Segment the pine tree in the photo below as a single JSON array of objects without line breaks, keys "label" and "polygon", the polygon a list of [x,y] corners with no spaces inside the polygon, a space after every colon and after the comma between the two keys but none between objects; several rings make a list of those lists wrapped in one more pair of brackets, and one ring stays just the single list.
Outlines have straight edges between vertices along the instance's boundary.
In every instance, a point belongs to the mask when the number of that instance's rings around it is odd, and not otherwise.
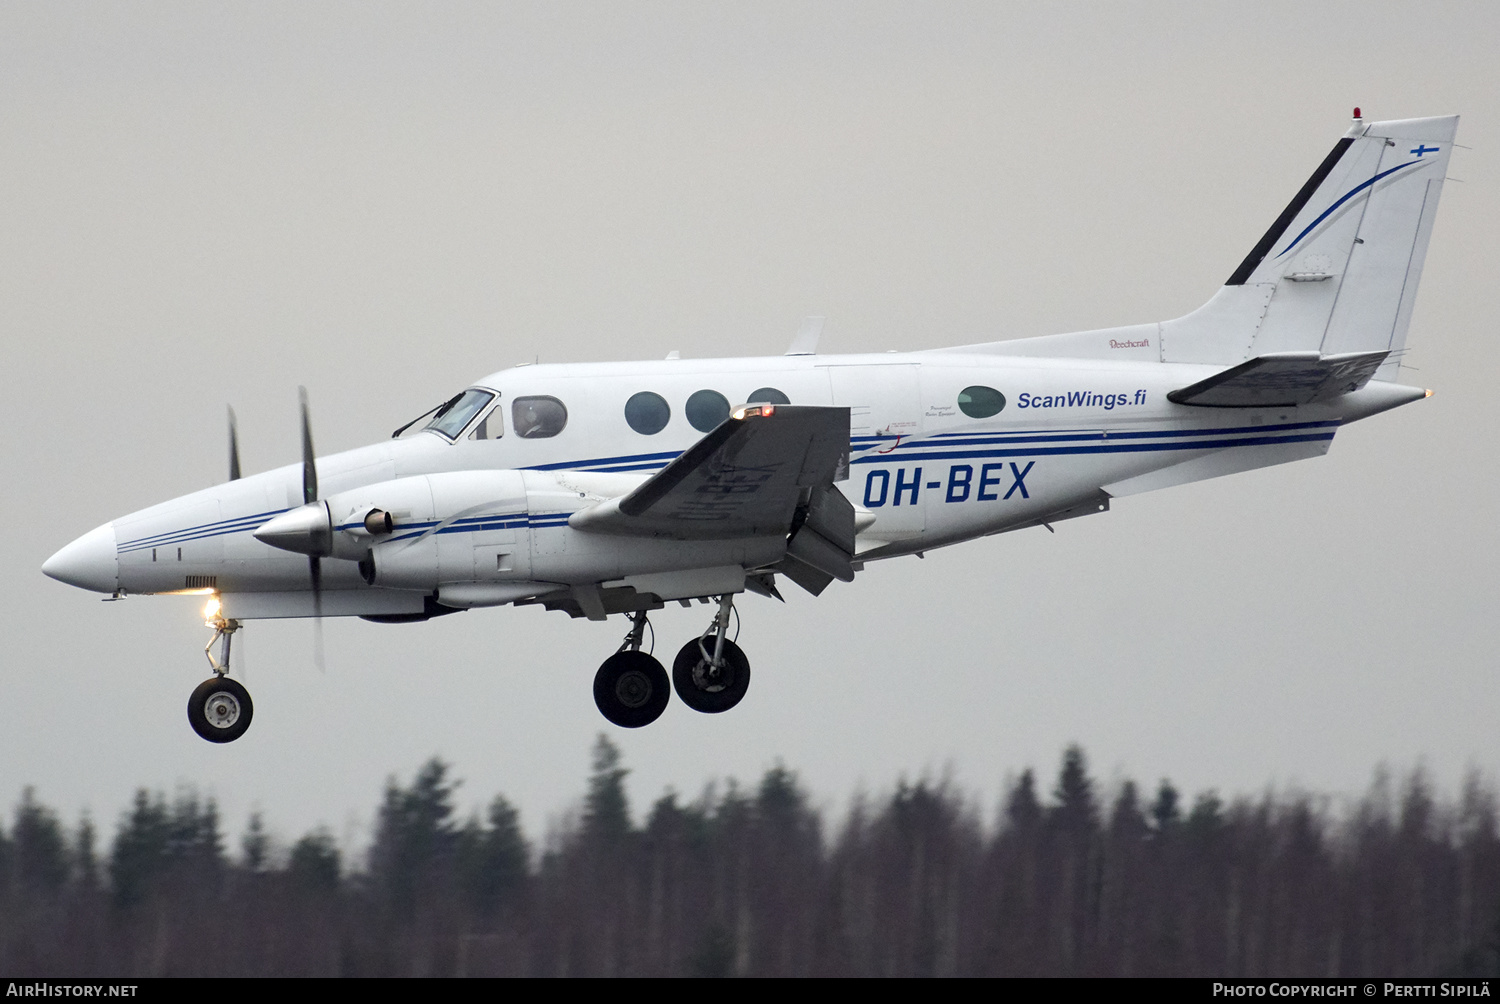
[{"label": "pine tree", "polygon": [[1055,805],[1050,815],[1054,824],[1066,833],[1078,836],[1088,836],[1096,824],[1097,810],[1092,781],[1088,776],[1086,756],[1080,746],[1072,744],[1065,749],[1060,767],[1058,779],[1053,794]]},{"label": "pine tree", "polygon": [[488,917],[517,897],[528,875],[530,850],[520,828],[519,813],[503,796],[497,795],[487,808],[487,826],[472,818],[460,833],[458,857],[462,888],[468,903],[480,916]]},{"label": "pine tree", "polygon": [[1022,773],[1007,795],[1004,817],[1006,827],[1019,833],[1031,833],[1041,821],[1042,811],[1036,795],[1034,773],[1028,767]]},{"label": "pine tree", "polygon": [[583,833],[586,839],[609,845],[617,844],[631,833],[627,795],[623,782],[629,771],[621,766],[621,755],[617,746],[601,733],[596,740],[592,757],[592,771],[588,784],[583,817]]},{"label": "pine tree", "polygon": [[66,883],[70,871],[66,839],[61,825],[53,812],[36,801],[34,789],[29,786],[23,790],[11,836],[15,886],[34,896],[44,896],[55,892]]},{"label": "pine tree", "polygon": [[90,890],[97,888],[99,879],[99,865],[96,846],[97,838],[95,828],[89,815],[84,815],[80,820],[73,843],[73,859],[75,876],[80,887]]},{"label": "pine tree", "polygon": [[370,853],[371,877],[385,904],[399,916],[409,916],[416,905],[419,890],[430,889],[437,897],[447,894],[438,881],[451,865],[457,841],[457,830],[453,822],[453,797],[457,783],[448,779],[449,766],[434,757],[420,768],[410,787],[403,789],[393,777],[388,780]]},{"label": "pine tree", "polygon": [[215,896],[223,867],[223,853],[216,804],[211,800],[202,803],[193,791],[183,791],[169,808],[162,794],[152,795],[142,788],[136,794],[132,807],[122,819],[110,852],[110,877],[117,904],[130,905],[172,884],[195,900]]},{"label": "pine tree", "polygon": [[167,859],[169,816],[164,800],[159,794],[153,799],[145,789],[138,789],[131,808],[121,822],[112,845],[109,864],[110,881],[116,901],[121,905],[130,905],[143,899],[162,870]]},{"label": "pine tree", "polygon": [[332,892],[338,888],[341,875],[341,856],[332,836],[326,829],[318,829],[303,836],[293,845],[288,857],[286,872],[294,887],[304,892],[323,893]]},{"label": "pine tree", "polygon": [[1162,778],[1150,811],[1153,826],[1159,832],[1168,832],[1180,822],[1179,793],[1166,778]]},{"label": "pine tree", "polygon": [[264,828],[261,814],[258,810],[253,812],[249,818],[246,831],[241,842],[244,869],[252,873],[259,873],[266,868],[269,849],[269,837]]}]

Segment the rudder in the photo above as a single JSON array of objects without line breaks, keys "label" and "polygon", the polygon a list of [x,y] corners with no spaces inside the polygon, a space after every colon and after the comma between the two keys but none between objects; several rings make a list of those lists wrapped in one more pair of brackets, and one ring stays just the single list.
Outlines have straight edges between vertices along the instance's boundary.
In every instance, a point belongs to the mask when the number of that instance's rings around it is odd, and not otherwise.
[{"label": "rudder", "polygon": [[1232,363],[1276,352],[1319,351],[1325,355],[1390,350],[1376,378],[1392,381],[1396,375],[1458,119],[1457,115],[1366,124],[1358,118],[1213,299],[1198,311],[1160,326],[1163,362]]}]

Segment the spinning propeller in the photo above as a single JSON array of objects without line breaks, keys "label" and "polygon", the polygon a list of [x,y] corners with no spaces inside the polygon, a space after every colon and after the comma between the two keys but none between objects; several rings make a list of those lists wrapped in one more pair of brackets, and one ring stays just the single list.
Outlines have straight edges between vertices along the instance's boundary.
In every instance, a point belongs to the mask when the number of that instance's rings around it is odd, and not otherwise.
[{"label": "spinning propeller", "polygon": [[[332,538],[331,516],[328,512],[326,503],[322,503],[325,531],[317,542],[322,546],[309,553],[309,572],[313,595],[315,624],[314,661],[320,672],[324,671],[324,644],[322,614],[322,590],[321,563],[323,555],[331,552]],[[311,435],[308,397],[305,387],[299,385],[299,394],[303,467],[303,492],[304,506],[319,502],[315,452]]]},{"label": "spinning propeller", "polygon": [[[307,555],[315,618],[315,662],[320,671],[324,669],[322,611],[322,559],[332,553],[332,523],[327,504],[319,498],[316,458],[310,427],[308,397],[305,387],[299,387],[302,458],[302,506],[277,516],[254,531],[253,536],[267,544]],[[231,408],[230,415],[230,476],[233,481],[240,476],[235,418]]]}]

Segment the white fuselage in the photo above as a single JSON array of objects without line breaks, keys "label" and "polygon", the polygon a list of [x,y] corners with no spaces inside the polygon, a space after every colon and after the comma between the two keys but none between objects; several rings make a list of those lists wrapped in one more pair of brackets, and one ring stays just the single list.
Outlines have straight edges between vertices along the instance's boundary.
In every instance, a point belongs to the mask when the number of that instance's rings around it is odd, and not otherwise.
[{"label": "white fuselage", "polygon": [[[363,506],[385,506],[422,533],[398,533],[373,587],[354,560],[324,559],[324,615],[412,612],[443,586],[455,597],[471,582],[491,590],[471,606],[507,602],[547,584],[604,583],[670,572],[770,565],[781,558],[786,540],[684,541],[631,540],[586,533],[568,526],[567,515],[628,491],[703,436],[683,412],[689,396],[708,389],[737,404],[770,387],[795,404],[842,406],[851,409],[851,474],[839,487],[860,512],[859,559],[871,561],[1107,508],[1108,496],[1157,486],[1142,477],[1203,457],[1244,456],[1214,471],[1175,478],[1184,481],[1323,453],[1339,424],[1391,406],[1378,383],[1325,405],[1264,409],[1220,409],[1173,405],[1165,395],[1214,371],[1218,367],[1128,360],[1027,358],[951,351],[525,366],[502,371],[474,384],[498,393],[490,439],[472,439],[473,423],[454,441],[432,430],[317,459],[320,490],[339,521]],[[303,503],[300,464],[224,483],[120,518],[91,535],[102,549],[111,537],[117,561],[113,583],[102,572],[89,587],[128,593],[201,591],[261,599],[239,601],[239,616],[309,616],[307,559],[252,537],[266,521]],[[523,438],[513,424],[512,401],[538,395],[554,398],[567,408],[566,426],[550,438]],[[625,403],[642,390],[662,396],[672,413],[661,431],[645,436],[626,424]],[[972,386],[1000,391],[1005,405],[990,417],[973,418],[960,407],[959,393]],[[692,576],[657,590],[664,600],[694,588]]]}]

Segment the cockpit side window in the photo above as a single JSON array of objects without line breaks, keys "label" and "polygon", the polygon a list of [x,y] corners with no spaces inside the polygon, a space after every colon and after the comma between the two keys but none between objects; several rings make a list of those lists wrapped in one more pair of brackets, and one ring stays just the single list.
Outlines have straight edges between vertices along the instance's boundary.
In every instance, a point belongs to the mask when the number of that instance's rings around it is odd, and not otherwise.
[{"label": "cockpit side window", "polygon": [[567,424],[568,414],[566,406],[557,398],[549,396],[526,396],[516,398],[512,404],[512,425],[516,435],[522,438],[548,438],[558,435]]},{"label": "cockpit side window", "polygon": [[435,431],[450,439],[456,439],[476,414],[496,396],[491,392],[478,389],[469,389],[448,407],[439,411],[425,428]]},{"label": "cockpit side window", "polygon": [[469,436],[471,440],[490,440],[502,438],[504,431],[503,408],[497,403],[488,413],[477,422]]}]

